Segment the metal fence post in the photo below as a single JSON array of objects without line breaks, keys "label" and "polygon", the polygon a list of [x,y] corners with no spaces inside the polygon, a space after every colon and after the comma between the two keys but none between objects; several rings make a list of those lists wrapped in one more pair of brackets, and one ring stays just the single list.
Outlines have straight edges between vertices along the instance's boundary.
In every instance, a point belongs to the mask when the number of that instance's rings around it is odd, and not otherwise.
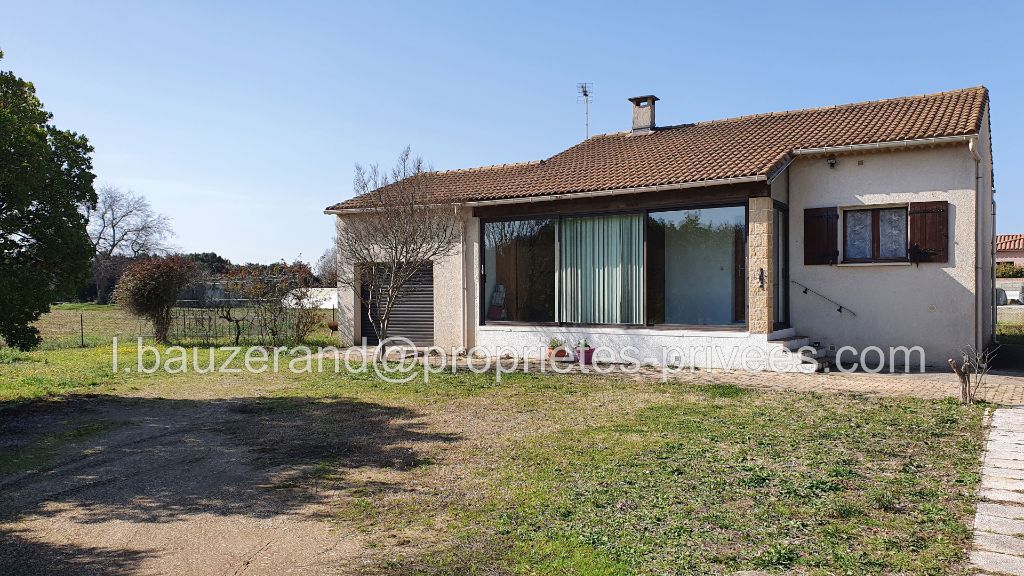
[{"label": "metal fence post", "polygon": [[84,312],[80,312],[80,341],[81,347],[85,348],[84,335]]}]

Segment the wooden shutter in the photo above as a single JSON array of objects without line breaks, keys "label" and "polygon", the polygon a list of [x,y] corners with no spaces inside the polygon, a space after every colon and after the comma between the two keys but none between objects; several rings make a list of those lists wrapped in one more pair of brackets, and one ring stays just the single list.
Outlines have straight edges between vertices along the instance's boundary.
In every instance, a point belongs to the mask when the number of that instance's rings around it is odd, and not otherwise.
[{"label": "wooden shutter", "polygon": [[804,210],[804,265],[826,265],[838,263],[838,246],[837,241],[838,207],[826,207],[822,208],[812,208]]},{"label": "wooden shutter", "polygon": [[908,214],[909,243],[909,258],[915,262],[948,262],[948,243],[949,210],[947,201],[936,201],[932,202],[910,202]]}]

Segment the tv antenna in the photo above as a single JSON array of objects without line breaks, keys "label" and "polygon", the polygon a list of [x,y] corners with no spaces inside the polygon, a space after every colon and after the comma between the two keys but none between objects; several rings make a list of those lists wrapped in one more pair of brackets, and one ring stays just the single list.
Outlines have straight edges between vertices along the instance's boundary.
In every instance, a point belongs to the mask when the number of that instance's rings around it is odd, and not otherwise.
[{"label": "tv antenna", "polygon": [[589,139],[589,104],[592,100],[593,84],[587,82],[577,83],[578,101],[584,103],[585,115],[585,129],[586,139]]}]

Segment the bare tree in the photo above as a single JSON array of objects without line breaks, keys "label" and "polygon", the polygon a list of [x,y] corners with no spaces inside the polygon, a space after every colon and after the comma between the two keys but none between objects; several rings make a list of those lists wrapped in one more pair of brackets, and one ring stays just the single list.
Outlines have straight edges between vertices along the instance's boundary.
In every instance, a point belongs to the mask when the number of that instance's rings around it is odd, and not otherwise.
[{"label": "bare tree", "polygon": [[107,260],[116,255],[130,257],[136,257],[142,255],[163,255],[169,252],[172,248],[168,242],[173,235],[169,217],[153,211],[146,197],[131,191],[124,191],[111,185],[98,189],[98,203],[94,209],[90,208],[86,213],[89,221],[88,232],[98,259]]},{"label": "bare tree", "polygon": [[237,308],[233,306],[233,300],[229,299],[225,299],[217,304],[216,308],[217,316],[233,324],[234,332],[234,346],[240,345],[240,339],[244,328],[244,324],[248,321],[249,309],[244,307]]},{"label": "bare tree", "polygon": [[457,248],[458,234],[456,206],[432,204],[429,185],[432,175],[420,157],[412,157],[408,146],[400,155],[395,167],[387,173],[374,164],[367,169],[357,164],[354,182],[354,191],[364,199],[364,206],[340,219],[337,238],[338,264],[338,286],[352,289],[359,297],[380,340],[379,353],[383,357],[393,308],[409,280],[432,263],[451,254]]},{"label": "bare tree", "polygon": [[337,249],[337,238],[333,238],[331,246],[320,256],[315,265],[314,271],[316,275],[320,280],[322,286],[329,287],[336,287],[338,278],[337,265],[337,258],[338,254]]},{"label": "bare tree", "polygon": [[975,402],[977,392],[983,384],[986,376],[991,368],[999,347],[978,351],[970,345],[961,350],[962,359],[959,364],[952,358],[948,359],[948,364],[957,375],[961,386],[961,403],[970,405]]}]

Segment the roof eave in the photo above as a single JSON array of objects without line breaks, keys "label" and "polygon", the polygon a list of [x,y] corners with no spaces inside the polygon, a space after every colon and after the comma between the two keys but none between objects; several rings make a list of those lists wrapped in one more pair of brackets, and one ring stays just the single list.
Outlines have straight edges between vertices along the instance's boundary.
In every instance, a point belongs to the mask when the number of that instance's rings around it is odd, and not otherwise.
[{"label": "roof eave", "polygon": [[794,149],[792,153],[797,156],[808,156],[847,153],[859,153],[891,149],[925,147],[961,143],[968,143],[978,138],[977,132],[972,134],[916,139],[899,140],[849,145]]}]

